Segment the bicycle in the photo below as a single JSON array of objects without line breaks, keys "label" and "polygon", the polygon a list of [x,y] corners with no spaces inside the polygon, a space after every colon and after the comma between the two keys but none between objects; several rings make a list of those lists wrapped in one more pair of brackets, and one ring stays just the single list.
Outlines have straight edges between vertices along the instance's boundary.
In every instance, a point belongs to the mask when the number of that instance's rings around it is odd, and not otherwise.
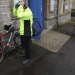
[{"label": "bicycle", "polygon": [[[5,54],[9,52],[10,50],[14,50],[16,47],[20,47],[21,48],[20,34],[19,33],[15,28],[16,21],[15,21],[10,25],[5,25],[4,28],[6,31],[6,32],[0,34],[0,63],[1,63],[3,59]],[[10,33],[9,37],[6,43],[3,42],[2,39],[6,34],[9,34]],[[13,39],[15,46],[11,47],[10,48],[11,40],[12,39]],[[13,35],[14,35],[14,36],[13,37]]]}]

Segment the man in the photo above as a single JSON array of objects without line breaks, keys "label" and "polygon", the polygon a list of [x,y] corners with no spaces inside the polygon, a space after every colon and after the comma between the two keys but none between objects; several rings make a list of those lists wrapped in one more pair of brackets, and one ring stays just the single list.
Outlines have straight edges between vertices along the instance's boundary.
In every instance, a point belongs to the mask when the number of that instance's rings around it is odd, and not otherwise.
[{"label": "man", "polygon": [[23,48],[25,52],[25,56],[26,58],[23,62],[23,64],[27,64],[30,60],[30,43],[31,37],[33,34],[32,26],[33,22],[33,17],[32,12],[29,7],[26,7],[25,3],[22,1],[21,1],[17,3],[13,9],[13,14],[19,18],[20,20],[20,28],[19,32],[20,30],[21,40],[21,45]]}]

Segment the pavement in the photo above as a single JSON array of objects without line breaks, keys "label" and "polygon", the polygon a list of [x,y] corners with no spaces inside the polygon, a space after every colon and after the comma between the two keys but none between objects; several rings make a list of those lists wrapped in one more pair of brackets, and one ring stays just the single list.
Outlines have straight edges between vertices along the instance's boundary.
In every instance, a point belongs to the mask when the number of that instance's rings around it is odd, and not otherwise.
[{"label": "pavement", "polygon": [[[59,41],[60,39],[60,42],[63,42],[64,41],[63,45],[62,43],[60,43],[59,44],[61,44],[61,46],[56,43],[52,42],[51,43],[52,51],[51,49],[48,48],[50,47],[46,47],[47,45],[50,46],[50,43],[48,38],[43,39],[45,40],[45,39],[47,40],[42,42],[45,43],[44,45],[40,45],[37,43],[33,42],[31,46],[31,61],[26,65],[22,65],[22,61],[26,58],[22,57],[20,57],[20,55],[22,51],[22,49],[17,49],[13,51],[8,53],[5,57],[4,61],[0,64],[0,75],[75,75],[75,32],[72,33],[73,29],[74,31],[75,25],[74,27],[75,21],[73,17],[72,21],[69,22],[52,30],[50,31],[52,32],[49,31],[43,34],[42,35],[44,36],[46,34],[47,37],[47,34],[46,33],[48,33],[49,37],[53,39],[51,40],[54,41],[55,37],[54,39],[55,36],[57,41],[58,40]],[[57,37],[60,36],[60,38]],[[40,42],[41,44],[41,41],[39,41]],[[50,32],[50,36],[49,34]],[[56,47],[56,51],[55,49]],[[53,35],[53,38],[52,37]],[[55,44],[52,44],[53,43]]]},{"label": "pavement", "polygon": [[[34,40],[33,43],[34,43],[52,52],[58,52],[63,45],[67,42],[70,37],[71,36],[67,35],[57,32],[53,30],[48,31],[46,33],[42,34],[41,33],[41,38],[38,42],[38,40]],[[62,40],[63,40],[63,41],[62,42]]]}]

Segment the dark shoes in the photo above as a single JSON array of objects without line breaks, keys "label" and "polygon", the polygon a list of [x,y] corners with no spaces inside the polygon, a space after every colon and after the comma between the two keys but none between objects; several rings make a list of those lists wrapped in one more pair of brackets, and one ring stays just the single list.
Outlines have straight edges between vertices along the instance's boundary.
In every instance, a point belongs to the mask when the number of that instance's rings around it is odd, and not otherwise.
[{"label": "dark shoes", "polygon": [[23,65],[27,64],[27,62],[28,64],[30,60],[28,59],[27,59],[23,61]]}]

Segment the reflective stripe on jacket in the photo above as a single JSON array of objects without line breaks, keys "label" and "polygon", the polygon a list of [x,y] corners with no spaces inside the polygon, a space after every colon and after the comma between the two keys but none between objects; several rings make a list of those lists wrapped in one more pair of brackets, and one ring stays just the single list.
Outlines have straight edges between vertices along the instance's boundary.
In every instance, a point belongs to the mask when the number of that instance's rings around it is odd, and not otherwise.
[{"label": "reflective stripe on jacket", "polygon": [[14,6],[13,10],[13,14],[19,18],[20,20],[20,31],[19,29],[20,35],[31,36],[33,35],[32,25],[33,23],[33,16],[32,12],[28,6],[24,11],[23,6],[19,6],[17,10]]}]

